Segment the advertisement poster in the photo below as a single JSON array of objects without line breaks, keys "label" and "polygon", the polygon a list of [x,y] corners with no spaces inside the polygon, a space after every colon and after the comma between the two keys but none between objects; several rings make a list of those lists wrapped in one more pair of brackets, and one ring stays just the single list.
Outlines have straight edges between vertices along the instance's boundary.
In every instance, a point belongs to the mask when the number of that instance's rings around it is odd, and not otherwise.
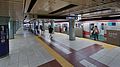
[{"label": "advertisement poster", "polygon": [[9,54],[9,42],[8,31],[9,33],[8,29],[8,25],[0,25],[0,57],[5,55]]}]

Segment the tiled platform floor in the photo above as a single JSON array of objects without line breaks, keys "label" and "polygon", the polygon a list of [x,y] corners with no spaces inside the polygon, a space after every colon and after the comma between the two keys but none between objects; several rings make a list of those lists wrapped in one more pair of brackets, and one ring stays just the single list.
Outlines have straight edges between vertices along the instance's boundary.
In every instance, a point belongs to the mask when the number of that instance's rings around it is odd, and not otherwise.
[{"label": "tiled platform floor", "polygon": [[36,67],[43,64],[47,63],[47,62],[55,60],[45,49],[44,47],[43,49],[43,45],[42,47],[38,41],[35,41],[37,40],[33,37],[35,36],[27,31],[24,31],[24,34],[23,31],[20,30],[16,35],[15,39],[11,39],[10,42],[10,55],[4,58],[0,59],[0,67]]},{"label": "tiled platform floor", "polygon": [[75,41],[69,41],[69,39],[68,35],[60,33],[54,33],[52,41],[49,37],[49,33],[48,35],[47,30],[42,37],[40,34],[40,39],[41,39],[47,43],[47,44],[51,44],[52,45],[48,45],[60,54],[67,60],[76,67],[119,67],[120,65],[119,63],[120,59],[119,61],[120,57],[120,48],[115,46],[110,46],[112,48],[102,47],[107,45],[108,45],[108,47],[110,45],[105,43],[93,41],[88,39],[80,38],[78,38],[77,36]]},{"label": "tiled platform floor", "polygon": [[[120,67],[120,63],[119,65],[120,59],[120,47],[117,47],[111,46],[108,44],[103,43],[101,42],[93,41],[88,39],[80,38],[76,37],[76,40],[74,41],[69,41],[68,35],[60,33],[54,33],[53,38],[54,39],[50,39],[49,36],[48,31],[45,31],[44,35],[40,36],[42,35],[37,36],[39,40],[40,40],[45,43],[45,45],[49,46],[51,48],[61,56],[67,61],[75,67]],[[56,57],[52,56],[50,52],[42,45],[42,43],[37,40],[33,34],[27,31],[22,31],[22,29],[20,29],[17,33],[15,37],[15,39],[11,39],[10,42],[10,55],[4,58],[0,59],[0,67],[62,67],[62,63],[63,65],[64,63],[65,62],[61,63],[56,59]],[[64,67],[68,67],[70,66],[66,66]],[[106,46],[107,44],[107,48]],[[109,49],[108,47],[109,45]]]}]

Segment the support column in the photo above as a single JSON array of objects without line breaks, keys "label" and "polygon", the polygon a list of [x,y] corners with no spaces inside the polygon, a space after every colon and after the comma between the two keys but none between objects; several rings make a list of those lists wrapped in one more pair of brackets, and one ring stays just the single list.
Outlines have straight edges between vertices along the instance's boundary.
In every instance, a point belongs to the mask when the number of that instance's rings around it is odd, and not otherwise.
[{"label": "support column", "polygon": [[74,19],[70,19],[69,22],[69,39],[70,41],[74,41],[75,39],[75,28],[74,30],[75,20]]},{"label": "support column", "polygon": [[14,33],[15,35],[16,33],[16,21],[13,21]]},{"label": "support column", "polygon": [[51,20],[51,25],[54,29],[54,22],[55,21]]},{"label": "support column", "polygon": [[18,31],[19,27],[19,21],[16,21],[16,33]]},{"label": "support column", "polygon": [[[31,25],[31,23],[29,21],[30,26],[29,27],[29,31],[31,31],[32,30]],[[19,24],[20,24],[20,23],[19,22]]]},{"label": "support column", "polygon": [[34,32],[32,33],[36,34],[36,28],[35,30],[36,24],[35,19],[33,22],[34,28]]},{"label": "support column", "polygon": [[9,22],[9,39],[14,39],[14,23],[11,19]]},{"label": "support column", "polygon": [[19,29],[21,27],[21,23],[22,23],[20,20],[19,25]]},{"label": "support column", "polygon": [[43,29],[45,32],[45,21],[43,19],[42,22]]},{"label": "support column", "polygon": [[20,21],[16,21],[16,31],[18,31],[20,27]]},{"label": "support column", "polygon": [[44,36],[45,30],[45,22],[43,18],[42,22],[42,26],[41,35]]},{"label": "support column", "polygon": [[53,29],[53,34],[54,32],[54,20],[50,20],[52,21],[50,22]]}]

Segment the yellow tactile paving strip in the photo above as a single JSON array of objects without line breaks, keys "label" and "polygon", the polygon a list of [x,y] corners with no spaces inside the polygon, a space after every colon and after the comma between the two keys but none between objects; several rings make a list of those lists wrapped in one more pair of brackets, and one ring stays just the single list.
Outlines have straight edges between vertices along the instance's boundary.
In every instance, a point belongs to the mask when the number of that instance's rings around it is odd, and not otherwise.
[{"label": "yellow tactile paving strip", "polygon": [[102,46],[103,48],[110,49],[111,49],[118,47],[110,44],[109,44],[101,42],[88,39],[82,38],[79,39],[85,40],[96,43]]},{"label": "yellow tactile paving strip", "polygon": [[60,55],[50,47],[43,41],[36,36],[35,37],[44,48],[46,48],[47,51],[59,62],[62,66],[63,67],[75,67],[73,65],[66,60]]}]

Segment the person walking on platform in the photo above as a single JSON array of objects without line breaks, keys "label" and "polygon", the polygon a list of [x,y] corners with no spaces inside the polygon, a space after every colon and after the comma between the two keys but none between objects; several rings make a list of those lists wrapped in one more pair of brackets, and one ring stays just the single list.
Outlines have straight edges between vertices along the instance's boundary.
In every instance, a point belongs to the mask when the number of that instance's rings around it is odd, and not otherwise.
[{"label": "person walking on platform", "polygon": [[45,34],[44,33],[44,30],[42,25],[40,25],[41,35]]},{"label": "person walking on platform", "polygon": [[94,39],[94,27],[92,27],[90,31],[90,38],[93,39]]},{"label": "person walking on platform", "polygon": [[39,34],[38,25],[35,27],[35,34],[38,35]]},{"label": "person walking on platform", "polygon": [[65,32],[67,35],[67,26],[65,26]]},{"label": "person walking on platform", "polygon": [[97,26],[95,26],[93,30],[94,38],[94,40],[98,40],[99,31]]},{"label": "person walking on platform", "polygon": [[50,36],[48,36],[52,39],[53,38],[52,33],[53,33],[53,29],[50,25],[49,30],[49,32]]}]

